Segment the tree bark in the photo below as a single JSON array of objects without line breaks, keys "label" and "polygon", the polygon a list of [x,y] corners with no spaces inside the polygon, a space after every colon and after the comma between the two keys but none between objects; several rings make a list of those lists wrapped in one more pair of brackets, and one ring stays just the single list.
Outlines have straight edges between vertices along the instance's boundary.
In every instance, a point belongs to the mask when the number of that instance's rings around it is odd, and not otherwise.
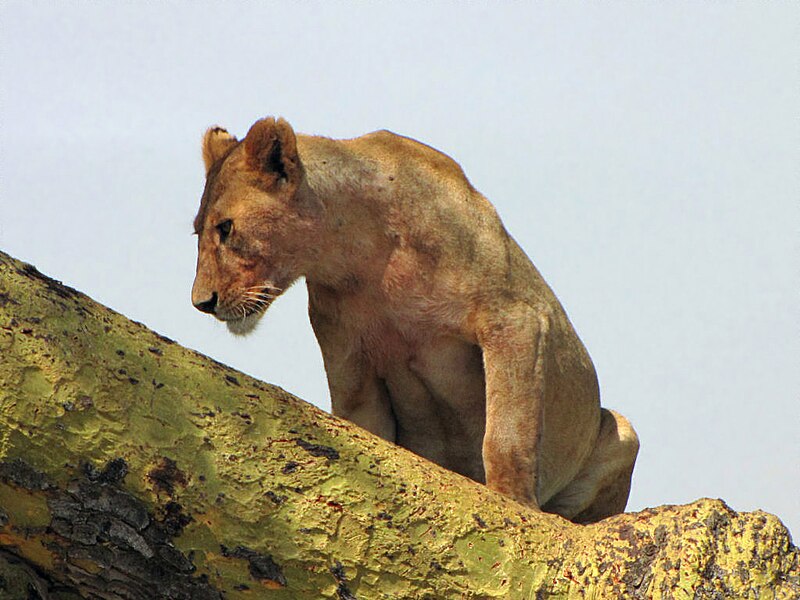
[{"label": "tree bark", "polygon": [[321,411],[278,388],[253,379],[180,346],[0,252],[0,598],[202,599],[305,598],[373,599],[384,598],[797,598],[800,593],[798,553],[779,518],[762,512],[736,514],[720,500],[701,500],[686,506],[666,506],[614,517],[592,526],[578,526],[552,515],[537,513]]}]

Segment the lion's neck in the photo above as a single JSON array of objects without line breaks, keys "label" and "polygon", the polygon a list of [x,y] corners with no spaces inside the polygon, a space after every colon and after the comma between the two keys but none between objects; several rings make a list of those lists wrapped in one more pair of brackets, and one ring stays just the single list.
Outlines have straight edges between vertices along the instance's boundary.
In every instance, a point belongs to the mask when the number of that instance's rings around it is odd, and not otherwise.
[{"label": "lion's neck", "polygon": [[382,204],[376,165],[358,158],[340,147],[338,142],[322,138],[314,138],[301,145],[301,157],[306,173],[306,192],[320,208],[320,234],[318,239],[308,241],[314,245],[313,257],[307,269],[306,278],[309,283],[323,285],[329,288],[350,293],[361,283],[380,277],[390,251],[386,225],[386,207]]}]

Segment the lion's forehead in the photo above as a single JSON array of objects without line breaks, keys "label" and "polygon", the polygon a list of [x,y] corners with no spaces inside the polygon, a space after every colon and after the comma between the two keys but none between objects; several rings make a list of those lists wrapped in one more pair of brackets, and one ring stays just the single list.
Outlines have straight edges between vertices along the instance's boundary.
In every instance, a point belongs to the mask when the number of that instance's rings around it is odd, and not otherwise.
[{"label": "lion's forehead", "polygon": [[195,232],[201,233],[207,224],[208,218],[224,212],[230,212],[243,200],[247,199],[247,184],[242,176],[242,158],[238,156],[241,152],[236,147],[233,151],[215,163],[209,171],[206,181],[199,208],[194,223]]},{"label": "lion's forehead", "polygon": [[232,165],[224,165],[217,173],[209,172],[200,202],[200,207],[195,218],[195,231],[199,233],[209,224],[209,220],[213,221],[224,218],[229,219],[241,218],[249,213],[256,204],[256,190],[249,184],[244,174],[240,169],[239,165]]}]

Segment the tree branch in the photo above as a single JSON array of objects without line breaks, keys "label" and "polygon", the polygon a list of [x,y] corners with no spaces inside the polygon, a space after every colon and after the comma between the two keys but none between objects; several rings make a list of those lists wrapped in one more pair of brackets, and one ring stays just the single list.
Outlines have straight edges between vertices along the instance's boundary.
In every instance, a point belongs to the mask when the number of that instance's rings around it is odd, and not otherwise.
[{"label": "tree branch", "polygon": [[0,252],[0,595],[26,592],[31,597],[128,599],[175,598],[512,598],[579,597],[672,598],[765,597],[796,598],[800,593],[798,553],[780,520],[763,512],[735,514],[719,500],[702,500],[686,506],[667,506],[614,517],[592,526],[578,526],[552,515],[536,513],[293,397],[184,348]]}]

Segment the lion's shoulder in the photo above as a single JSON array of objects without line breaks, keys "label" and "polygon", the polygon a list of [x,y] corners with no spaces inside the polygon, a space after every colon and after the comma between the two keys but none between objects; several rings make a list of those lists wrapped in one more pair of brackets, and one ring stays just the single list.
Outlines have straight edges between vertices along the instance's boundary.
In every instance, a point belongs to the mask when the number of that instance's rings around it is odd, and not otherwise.
[{"label": "lion's shoulder", "polygon": [[466,176],[459,163],[445,153],[415,139],[383,129],[372,132],[351,140],[342,141],[353,151],[374,158],[385,164],[409,171],[416,171],[418,175],[427,175],[432,178],[444,178],[469,184]]}]

